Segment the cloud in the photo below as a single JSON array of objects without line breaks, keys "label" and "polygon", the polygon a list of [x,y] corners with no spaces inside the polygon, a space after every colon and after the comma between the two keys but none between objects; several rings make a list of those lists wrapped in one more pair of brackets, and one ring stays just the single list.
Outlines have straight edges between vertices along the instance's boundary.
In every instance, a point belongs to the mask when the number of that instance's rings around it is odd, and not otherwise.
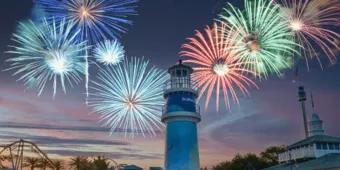
[{"label": "cloud", "polygon": [[128,152],[140,152],[143,150],[138,149],[128,148],[119,148],[120,150]]},{"label": "cloud", "polygon": [[21,123],[9,122],[0,122],[0,128],[4,128],[21,129],[37,129],[52,130],[56,130],[75,131],[81,131],[100,132],[109,132],[110,130],[110,128],[100,127],[94,127],[86,126],[88,127],[82,126],[61,126],[55,125],[37,124]]},{"label": "cloud", "polygon": [[[83,132],[87,131],[88,132],[104,132],[108,134],[110,133],[111,129],[108,127],[87,126],[60,126],[56,125],[36,124],[23,123],[9,122],[0,122],[0,128],[4,128],[21,129],[33,129],[52,130],[71,131],[76,131]],[[122,129],[117,129],[116,128],[115,133],[119,133],[126,132],[126,130]],[[157,134],[161,134],[161,131],[159,130],[155,130],[156,135]]]},{"label": "cloud", "polygon": [[[27,135],[22,139],[33,142],[41,146],[57,145],[66,144],[73,146],[78,145],[76,146],[89,145],[118,145],[122,146],[129,145],[129,143],[120,141],[118,140],[109,140],[89,139],[76,139],[64,138],[60,138],[48,136],[35,136]],[[0,138],[3,139],[8,139],[19,140],[16,136],[8,135],[0,135]]]},{"label": "cloud", "polygon": [[235,148],[243,149],[241,148],[247,148],[252,150],[260,147],[264,144],[268,144],[269,142],[274,143],[278,142],[278,143],[286,141],[285,137],[293,133],[295,129],[290,128],[291,123],[287,120],[281,117],[269,117],[264,114],[255,114],[250,116],[249,116],[229,124],[225,124],[218,129],[212,132],[211,136],[216,140],[224,144],[228,144]]},{"label": "cloud", "polygon": [[45,150],[50,154],[55,154],[65,156],[85,156],[87,157],[103,155],[103,156],[108,157],[114,159],[133,159],[138,160],[157,159],[161,159],[163,155],[159,154],[138,154],[134,153],[116,152],[91,152],[70,150]]},{"label": "cloud", "polygon": [[84,144],[89,145],[129,145],[129,143],[120,141],[110,140],[91,139],[63,139],[54,137],[37,136],[33,136],[28,138],[28,140],[30,140],[34,141],[38,144],[43,145],[64,144],[76,144],[80,145]]}]

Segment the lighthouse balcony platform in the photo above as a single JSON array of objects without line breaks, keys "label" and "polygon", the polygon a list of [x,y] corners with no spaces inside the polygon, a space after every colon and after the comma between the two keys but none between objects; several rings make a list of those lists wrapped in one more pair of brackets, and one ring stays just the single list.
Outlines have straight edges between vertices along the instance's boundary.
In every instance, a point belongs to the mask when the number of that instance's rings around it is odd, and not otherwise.
[{"label": "lighthouse balcony platform", "polygon": [[162,121],[169,120],[169,119],[174,120],[185,120],[196,121],[200,121],[201,119],[200,110],[200,106],[197,104],[195,104],[194,107],[190,107],[190,105],[186,105],[186,107],[177,106],[171,105],[170,107],[168,106],[167,105],[162,108]]}]

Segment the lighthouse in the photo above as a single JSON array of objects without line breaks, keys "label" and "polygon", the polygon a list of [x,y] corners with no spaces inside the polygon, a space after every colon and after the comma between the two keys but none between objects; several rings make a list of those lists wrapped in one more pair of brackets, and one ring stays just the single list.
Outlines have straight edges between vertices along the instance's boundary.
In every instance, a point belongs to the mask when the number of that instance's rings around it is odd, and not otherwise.
[{"label": "lighthouse", "polygon": [[196,104],[197,92],[193,87],[191,81],[191,76],[193,69],[189,66],[183,64],[181,60],[177,64],[169,68],[168,71],[171,77],[165,88],[164,97],[166,100],[166,104],[164,107],[162,117],[162,121],[166,126],[165,161],[165,170],[199,170],[199,152],[197,132],[197,123],[199,123],[201,119],[199,109]]}]

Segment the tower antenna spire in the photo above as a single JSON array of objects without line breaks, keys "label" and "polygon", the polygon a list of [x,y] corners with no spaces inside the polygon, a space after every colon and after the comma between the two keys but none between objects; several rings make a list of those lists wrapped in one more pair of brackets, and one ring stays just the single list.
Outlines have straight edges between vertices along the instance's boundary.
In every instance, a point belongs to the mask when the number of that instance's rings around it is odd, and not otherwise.
[{"label": "tower antenna spire", "polygon": [[305,134],[306,139],[309,135],[308,134],[309,129],[308,131],[307,116],[305,104],[306,98],[306,93],[304,89],[304,86],[300,86],[299,89],[298,93],[299,97],[299,102],[301,103],[301,107],[303,116],[303,119]]},{"label": "tower antenna spire", "polygon": [[311,103],[313,111],[314,114],[315,111],[315,105],[312,91],[311,93]]}]

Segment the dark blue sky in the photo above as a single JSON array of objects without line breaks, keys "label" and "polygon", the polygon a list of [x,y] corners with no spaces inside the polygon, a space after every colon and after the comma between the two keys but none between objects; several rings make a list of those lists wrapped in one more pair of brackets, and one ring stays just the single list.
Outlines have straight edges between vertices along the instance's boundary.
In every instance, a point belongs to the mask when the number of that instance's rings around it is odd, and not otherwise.
[{"label": "dark blue sky", "polygon": [[[325,122],[326,132],[331,135],[340,136],[340,128],[338,122],[340,115],[340,63],[330,66],[325,59],[323,71],[315,60],[311,62],[311,68],[308,72],[302,61],[299,65],[299,83],[291,83],[296,79],[294,70],[289,71],[281,78],[271,77],[267,80],[258,81],[259,90],[250,89],[251,97],[241,97],[239,106],[233,103],[231,112],[223,110],[217,114],[213,106],[202,114],[204,119],[200,125],[200,149],[203,166],[231,158],[234,154],[254,151],[258,152],[270,145],[289,144],[303,137],[302,118],[297,100],[297,85],[305,85],[308,92],[312,91],[315,98],[316,110]],[[89,110],[84,104],[83,87],[73,89],[71,93],[66,95],[60,94],[53,100],[50,92],[41,97],[37,97],[34,91],[26,91],[21,82],[16,82],[16,78],[10,76],[11,72],[0,72],[0,142],[5,143],[23,137],[41,143],[50,153],[64,156],[71,155],[84,155],[90,152],[106,153],[110,156],[124,162],[137,163],[147,165],[161,165],[163,153],[163,136],[152,139],[141,139],[127,140],[119,136],[108,136],[106,131],[98,125],[96,115],[89,114]],[[202,30],[207,24],[211,24],[226,2],[221,0],[141,0],[137,8],[139,15],[131,17],[135,24],[129,27],[129,32],[121,37],[128,56],[146,57],[150,59],[151,63],[165,69],[176,62],[179,58],[178,53],[186,38],[193,35],[195,29]],[[20,20],[29,18],[32,6],[31,0],[2,0],[0,8],[0,19],[1,23],[0,32],[0,70],[7,68],[4,60],[10,56],[2,52],[8,49],[10,38]],[[79,148],[71,154],[69,150],[74,147]],[[236,5],[239,0],[228,1]],[[54,148],[49,148],[46,144],[50,142]],[[107,141],[113,141],[117,143],[109,143],[110,147],[107,146]],[[311,114],[310,104],[307,112]],[[92,150],[86,146],[93,146]],[[97,141],[92,139],[101,139]],[[136,152],[140,154],[132,154]]]},{"label": "dark blue sky", "polygon": [[[150,57],[153,63],[164,66],[168,66],[172,63],[179,59],[177,55],[178,52],[182,43],[185,42],[185,38],[193,34],[194,30],[198,28],[204,28],[204,26],[211,23],[221,9],[221,7],[224,2],[220,0],[197,1],[193,0],[187,0],[183,1],[179,0],[166,0],[162,1],[152,0],[142,0],[138,5],[138,15],[130,18],[134,21],[133,26],[130,26],[128,34],[122,35],[122,39],[129,56],[141,56]],[[26,19],[30,17],[32,7],[33,3],[29,0],[5,0],[1,6],[1,16],[2,26],[0,31],[1,41],[0,47],[3,52],[9,43],[10,36],[15,30],[16,25],[19,20]]]}]

